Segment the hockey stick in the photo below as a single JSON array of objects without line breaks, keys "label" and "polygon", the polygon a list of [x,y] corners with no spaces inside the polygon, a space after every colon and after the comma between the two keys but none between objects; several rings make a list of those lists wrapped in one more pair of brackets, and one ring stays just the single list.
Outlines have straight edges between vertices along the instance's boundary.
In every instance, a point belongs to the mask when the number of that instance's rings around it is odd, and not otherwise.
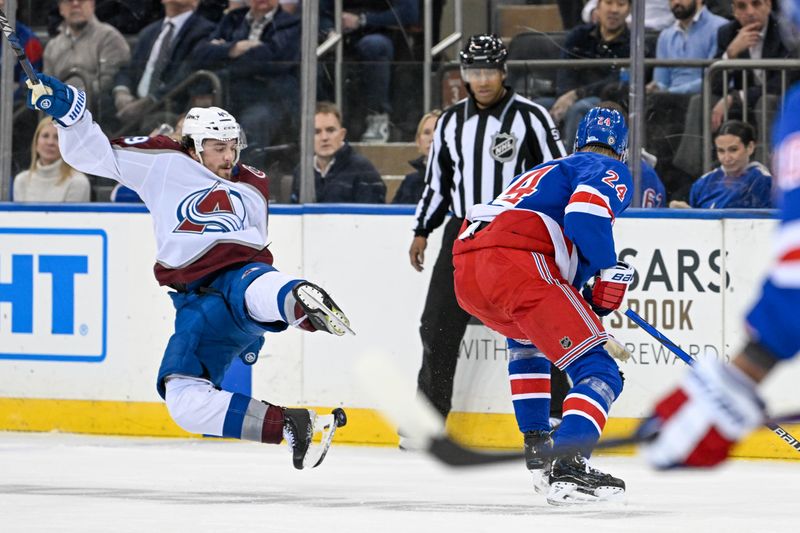
[{"label": "hockey stick", "polygon": [[41,96],[48,94],[47,89],[42,83],[33,67],[27,57],[25,51],[12,27],[10,25],[6,15],[1,9],[0,11],[0,27],[15,54],[20,65],[32,84],[33,98],[34,103]]},{"label": "hockey stick", "polygon": [[[443,419],[425,398],[413,395],[415,383],[402,380],[403,371],[387,357],[376,354],[362,357],[356,362],[355,371],[357,383],[365,394],[376,403],[379,411],[397,428],[402,428],[403,434],[421,445],[422,451],[443,464],[457,468],[481,466],[524,461],[524,454],[520,452],[497,452],[480,450],[464,446],[447,436]],[[592,449],[596,450],[609,449],[645,443],[654,439],[658,433],[657,419],[652,418],[643,422],[632,435],[620,438],[600,440]],[[768,420],[768,424],[800,422],[800,412]],[[539,455],[545,459],[569,454],[572,449],[557,448],[549,451],[543,450]]]},{"label": "hockey stick", "polygon": [[[362,357],[356,362],[355,371],[357,383],[365,394],[376,403],[379,411],[397,428],[401,428],[404,435],[421,445],[422,451],[439,462],[454,468],[472,467],[524,461],[524,454],[520,452],[503,452],[479,450],[461,445],[446,434],[443,419],[425,398],[412,395],[416,384],[402,380],[403,371],[386,356],[371,355]],[[600,440],[592,449],[596,450],[609,449],[645,443],[655,438],[658,433],[657,419],[650,419],[643,422],[632,435],[620,438]],[[549,451],[543,450],[539,455],[544,459],[568,454],[579,449],[557,448]],[[800,412],[773,419],[768,422],[774,424],[800,421]]]},{"label": "hockey stick", "polygon": [[[690,366],[696,361],[692,357],[645,320],[630,308],[623,313],[645,331]],[[774,432],[781,440],[785,442],[795,450],[800,453],[800,442],[783,428],[773,421],[767,421],[764,425]]]}]

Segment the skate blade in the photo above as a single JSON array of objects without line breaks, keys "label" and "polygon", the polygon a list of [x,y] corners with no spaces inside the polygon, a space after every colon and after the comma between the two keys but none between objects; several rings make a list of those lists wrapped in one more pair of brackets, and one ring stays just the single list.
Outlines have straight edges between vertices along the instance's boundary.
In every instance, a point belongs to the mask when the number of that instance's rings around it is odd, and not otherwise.
[{"label": "skate blade", "polygon": [[548,495],[550,487],[549,482],[549,474],[547,475],[544,474],[544,469],[538,469],[534,470],[530,470],[531,475],[533,480],[534,491],[538,494]]},{"label": "skate blade", "polygon": [[568,505],[578,505],[611,501],[618,501],[622,499],[625,491],[619,487],[601,486],[594,490],[593,494],[589,494],[578,490],[576,483],[564,482],[556,482],[551,484],[546,498],[548,503],[555,506]]},{"label": "skate blade", "polygon": [[326,306],[309,287],[303,286],[298,289],[298,293],[312,301],[317,307],[325,312],[326,317],[326,321],[333,330],[332,333],[338,336],[341,336],[348,332],[353,335],[357,335],[349,326],[349,321],[341,314],[341,310],[337,313]]},{"label": "skate blade", "polygon": [[322,433],[318,443],[312,442],[304,458],[303,463],[303,468],[316,468],[323,462],[330,447],[337,428],[346,423],[346,418],[343,413],[339,418],[336,414],[336,410],[330,414],[326,415],[317,415],[314,419],[314,429],[315,433]]}]

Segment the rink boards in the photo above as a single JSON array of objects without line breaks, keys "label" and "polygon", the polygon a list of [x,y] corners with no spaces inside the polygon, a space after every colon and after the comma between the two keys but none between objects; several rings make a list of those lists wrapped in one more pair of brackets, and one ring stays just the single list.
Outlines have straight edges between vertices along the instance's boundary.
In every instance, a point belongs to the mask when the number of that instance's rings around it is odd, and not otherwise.
[{"label": "rink boards", "polygon": [[[165,289],[158,286],[152,274],[155,246],[150,215],[139,206],[24,206],[0,205],[0,429],[173,436],[187,436],[172,423],[155,390],[155,376],[172,327],[173,311]],[[413,383],[422,357],[418,329],[431,269],[437,255],[441,230],[432,234],[426,254],[426,270],[420,274],[410,267],[407,252],[412,236],[412,209],[394,206],[273,206],[270,215],[270,245],[278,269],[305,277],[327,288],[348,314],[358,336],[341,338],[291,331],[269,336],[255,366],[234,365],[229,386],[277,404],[348,408],[350,421],[336,440],[374,444],[393,444],[397,436],[353,382],[353,367],[362,355],[382,355],[393,359],[409,385]],[[742,318],[758,292],[759,280],[770,262],[771,233],[776,221],[764,214],[727,212],[725,220],[713,211],[637,211],[617,220],[615,228],[618,254],[638,269],[628,304],[693,356],[729,359],[742,344]],[[469,325],[461,350],[450,427],[455,434],[472,445],[513,448],[521,444],[511,409],[504,340],[478,323]],[[620,366],[626,375],[625,391],[610,413],[609,433],[625,433],[646,413],[654,400],[678,380],[686,365],[617,313],[604,321],[609,329],[635,356]],[[800,364],[784,367],[767,385],[764,392],[774,413],[796,410],[798,404],[793,385],[800,377]],[[738,452],[744,456],[797,458],[795,452],[766,430],[753,436]]]}]

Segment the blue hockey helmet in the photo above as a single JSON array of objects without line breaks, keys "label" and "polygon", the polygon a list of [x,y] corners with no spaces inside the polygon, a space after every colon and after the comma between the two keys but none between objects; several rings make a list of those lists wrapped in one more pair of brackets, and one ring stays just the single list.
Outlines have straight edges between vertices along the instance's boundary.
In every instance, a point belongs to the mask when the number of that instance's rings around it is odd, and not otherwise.
[{"label": "blue hockey helmet", "polygon": [[604,146],[612,150],[622,160],[626,155],[628,136],[628,128],[622,114],[615,110],[603,107],[594,107],[588,111],[579,125],[577,130],[574,147],[575,152],[588,145],[597,145]]}]

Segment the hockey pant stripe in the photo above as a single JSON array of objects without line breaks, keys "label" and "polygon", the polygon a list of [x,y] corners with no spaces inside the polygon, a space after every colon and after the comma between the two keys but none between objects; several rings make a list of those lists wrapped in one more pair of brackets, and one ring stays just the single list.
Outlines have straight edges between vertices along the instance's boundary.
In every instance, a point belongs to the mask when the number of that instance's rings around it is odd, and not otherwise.
[{"label": "hockey pant stripe", "polygon": [[579,298],[571,288],[566,286],[552,275],[544,257],[540,254],[536,253],[532,253],[536,265],[540,275],[547,283],[557,286],[565,294],[587,326],[593,336],[586,339],[574,347],[554,363],[556,367],[563,370],[567,366],[576,359],[597,345],[604,344],[609,340],[609,334],[599,329],[589,315],[589,311],[586,308],[579,300]]}]

